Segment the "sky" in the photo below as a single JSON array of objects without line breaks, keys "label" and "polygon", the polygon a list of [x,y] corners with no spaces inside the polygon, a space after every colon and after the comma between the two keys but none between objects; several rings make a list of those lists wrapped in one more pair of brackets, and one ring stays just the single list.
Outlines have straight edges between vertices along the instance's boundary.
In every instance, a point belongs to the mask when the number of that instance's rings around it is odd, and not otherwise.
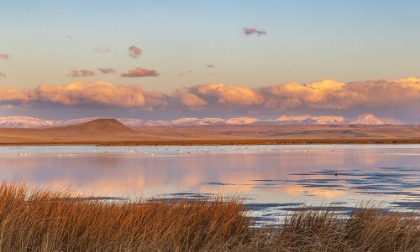
[{"label": "sky", "polygon": [[0,116],[30,116],[46,119],[68,119],[86,117],[129,117],[143,119],[174,119],[184,117],[253,117],[262,119],[304,115],[356,117],[366,113],[384,117],[391,117],[410,123],[420,123],[420,14],[420,0],[384,1],[279,1],[87,1],[30,1],[16,0],[3,2],[0,11]]}]

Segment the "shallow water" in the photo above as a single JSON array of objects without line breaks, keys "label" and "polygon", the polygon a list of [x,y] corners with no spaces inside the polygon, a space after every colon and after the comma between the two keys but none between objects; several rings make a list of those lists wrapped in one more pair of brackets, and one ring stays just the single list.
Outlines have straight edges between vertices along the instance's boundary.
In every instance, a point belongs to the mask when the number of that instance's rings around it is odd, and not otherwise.
[{"label": "shallow water", "polygon": [[351,207],[363,200],[373,200],[392,207],[407,209],[414,209],[420,206],[420,145],[285,145],[281,146],[206,146],[182,147],[178,146],[142,147],[53,146],[19,147],[0,147],[0,180],[19,181],[23,180],[39,186],[73,190],[78,193],[100,197],[147,197],[151,196],[174,197],[207,197],[215,194],[227,196],[234,195],[244,198],[250,211],[270,215],[304,204],[331,204],[346,208]]}]

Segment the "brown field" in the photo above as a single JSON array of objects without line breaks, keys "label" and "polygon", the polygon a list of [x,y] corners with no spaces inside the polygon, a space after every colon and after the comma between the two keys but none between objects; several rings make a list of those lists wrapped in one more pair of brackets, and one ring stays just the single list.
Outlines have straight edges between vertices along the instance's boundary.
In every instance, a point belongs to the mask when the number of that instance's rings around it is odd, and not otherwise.
[{"label": "brown field", "polygon": [[318,144],[369,143],[373,144],[378,143],[388,144],[397,143],[420,143],[420,125],[390,125],[378,126],[356,125],[223,125],[201,126],[169,126],[128,128],[116,120],[112,119],[99,119],[94,121],[78,125],[62,127],[35,129],[9,128],[0,128],[0,145],[22,145],[57,144],[61,145],[74,144],[119,145],[233,145],[256,144]]},{"label": "brown field", "polygon": [[87,197],[78,197],[67,191],[57,191],[33,188],[23,183],[17,184],[3,182],[0,186],[0,251],[185,251],[354,251],[420,251],[420,219],[413,213],[391,212],[368,204],[354,209],[350,214],[343,214],[330,210],[317,210],[313,207],[300,209],[292,213],[281,223],[255,228],[252,220],[244,215],[245,207],[241,202],[233,198],[229,199],[218,198],[211,200],[181,200],[147,199],[116,201],[105,201]]}]

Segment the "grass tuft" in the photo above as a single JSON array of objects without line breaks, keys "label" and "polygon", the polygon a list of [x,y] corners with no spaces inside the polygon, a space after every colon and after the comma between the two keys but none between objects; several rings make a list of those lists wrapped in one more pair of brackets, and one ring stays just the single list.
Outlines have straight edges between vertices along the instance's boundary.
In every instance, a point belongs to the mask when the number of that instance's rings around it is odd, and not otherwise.
[{"label": "grass tuft", "polygon": [[420,251],[420,220],[416,214],[385,210],[371,204],[365,204],[356,208],[349,214],[344,214],[329,208],[304,208],[289,215],[281,225],[252,228],[255,223],[244,215],[244,203],[234,198],[218,198],[210,200],[180,200],[144,199],[125,201],[106,201],[83,197],[75,197],[70,192],[33,188],[24,183],[15,183],[3,182],[0,186],[0,251],[344,251]]}]

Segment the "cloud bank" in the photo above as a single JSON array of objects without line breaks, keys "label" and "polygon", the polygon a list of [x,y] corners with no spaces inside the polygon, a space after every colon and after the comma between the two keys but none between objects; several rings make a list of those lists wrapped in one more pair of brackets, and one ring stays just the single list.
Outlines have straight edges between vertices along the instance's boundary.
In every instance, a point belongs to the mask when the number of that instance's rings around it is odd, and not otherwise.
[{"label": "cloud bank", "polygon": [[138,67],[132,70],[127,71],[129,72],[123,73],[122,72],[121,77],[155,77],[160,75],[154,70],[149,70]]},{"label": "cloud bank", "polygon": [[131,58],[135,58],[139,57],[142,53],[142,50],[137,47],[133,45],[128,48],[129,54],[129,55]]},{"label": "cloud bank", "polygon": [[[417,113],[420,109],[420,78],[410,77],[402,79],[390,80],[385,79],[344,83],[332,80],[324,80],[304,84],[292,83],[254,88],[216,83],[188,87],[168,94],[156,91],[146,91],[139,85],[118,86],[110,83],[98,81],[88,82],[76,82],[62,86],[41,85],[33,89],[15,89],[0,86],[0,105],[10,105],[28,107],[47,106],[53,104],[58,104],[66,106],[94,106],[106,108],[129,108],[150,111],[169,111],[186,112],[190,111],[209,112],[252,114],[267,115],[279,113],[284,114],[322,114],[328,111],[340,116],[353,111],[358,114],[365,113],[377,109],[384,111],[397,111],[393,114],[387,113],[391,116]],[[156,71],[137,68],[121,75],[132,77],[157,76]],[[287,120],[293,119],[297,121],[304,120],[319,120],[323,118],[289,118]],[[341,117],[331,118],[331,120],[340,121]]]},{"label": "cloud bank", "polygon": [[135,86],[117,86],[104,82],[97,81],[93,82],[76,82],[63,86],[41,85],[34,89],[28,89],[20,90],[0,87],[0,101],[18,101],[24,106],[35,106],[40,103],[58,104],[70,106],[79,105],[95,105],[107,107],[129,108],[138,107],[143,107],[145,104],[145,96],[143,90],[139,85]]},{"label": "cloud bank", "polygon": [[80,77],[86,77],[93,76],[96,74],[92,71],[83,69],[81,70],[71,70],[70,74],[68,74],[68,76],[73,78]]},{"label": "cloud bank", "polygon": [[255,34],[258,36],[261,36],[266,34],[266,31],[262,30],[258,30],[254,28],[248,28],[246,27],[242,29],[244,35],[245,34],[247,36]]}]

